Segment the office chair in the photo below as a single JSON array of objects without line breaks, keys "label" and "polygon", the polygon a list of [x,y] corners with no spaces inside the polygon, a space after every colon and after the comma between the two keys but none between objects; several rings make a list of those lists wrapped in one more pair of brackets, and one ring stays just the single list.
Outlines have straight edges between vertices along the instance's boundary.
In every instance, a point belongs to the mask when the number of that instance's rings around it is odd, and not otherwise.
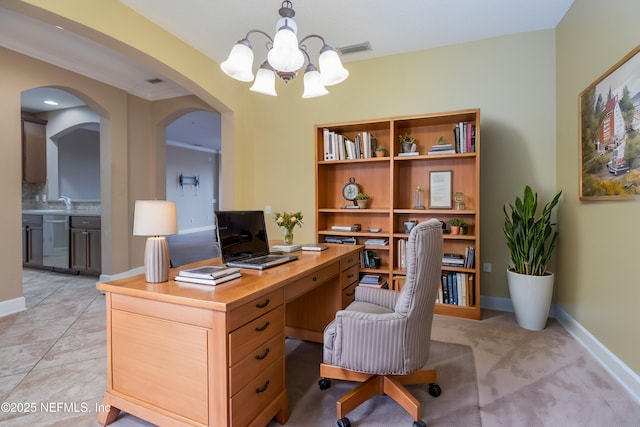
[{"label": "office chair", "polygon": [[345,415],[376,394],[387,394],[414,418],[414,427],[423,427],[427,425],[421,420],[421,404],[403,385],[429,383],[429,393],[435,397],[440,395],[441,389],[436,383],[436,371],[423,369],[429,357],[433,312],[439,285],[443,247],[441,222],[435,218],[414,226],[410,233],[405,251],[406,280],[400,292],[390,290],[360,286],[356,288],[355,301],[345,309],[337,312],[334,320],[324,330],[323,362],[320,366],[320,389],[328,389],[331,379],[361,382],[357,387],[338,400],[336,406],[339,427],[350,427],[350,421]]}]

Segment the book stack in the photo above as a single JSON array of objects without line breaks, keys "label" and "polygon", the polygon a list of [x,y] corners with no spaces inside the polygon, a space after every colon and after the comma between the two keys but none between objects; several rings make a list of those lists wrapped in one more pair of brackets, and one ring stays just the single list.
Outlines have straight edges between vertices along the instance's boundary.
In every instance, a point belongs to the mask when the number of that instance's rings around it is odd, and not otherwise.
[{"label": "book stack", "polygon": [[363,275],[360,280],[359,285],[364,286],[383,288],[388,288],[388,284],[386,279],[382,279],[380,275]]},{"label": "book stack", "polygon": [[448,253],[444,253],[442,259],[442,265],[446,266],[463,267],[465,266],[465,258],[464,256],[460,254]]},{"label": "book stack", "polygon": [[304,251],[322,251],[328,249],[328,245],[320,243],[316,244],[303,244],[301,248]]},{"label": "book stack", "polygon": [[239,268],[235,268],[219,266],[204,266],[191,269],[180,270],[178,275],[174,279],[175,281],[215,286],[222,283],[241,277],[242,275]]},{"label": "book stack", "polygon": [[325,242],[329,243],[350,244],[357,244],[357,241],[355,237],[341,236],[325,236]]},{"label": "book stack", "polygon": [[468,122],[459,122],[453,129],[455,144],[456,152],[460,153],[475,152],[476,137],[475,136],[476,129],[476,125],[472,123]]},{"label": "book stack", "polygon": [[456,152],[454,146],[451,144],[438,144],[433,146],[432,146],[428,153],[428,155],[450,154],[455,154]]},{"label": "book stack", "polygon": [[331,230],[334,231],[342,231],[351,232],[360,231],[361,229],[361,225],[359,224],[355,224],[353,225],[335,225],[331,226]]},{"label": "book stack", "polygon": [[277,244],[271,246],[271,250],[274,251],[289,252],[293,252],[298,251],[302,249],[302,245],[298,244]]},{"label": "book stack", "polygon": [[351,160],[365,158],[373,158],[377,143],[376,138],[369,132],[366,131],[356,135],[354,140],[342,135],[328,129],[323,129],[323,157],[325,161],[342,160]]},{"label": "book stack", "polygon": [[376,256],[375,252],[371,250],[364,250],[363,253],[362,266],[365,268],[369,268],[373,269],[376,268],[380,268],[379,261],[380,263],[380,258]]},{"label": "book stack", "polygon": [[365,241],[365,245],[368,246],[384,246],[388,245],[388,239],[369,239]]},{"label": "book stack", "polygon": [[467,268],[474,268],[475,262],[475,247],[467,247],[466,250],[465,260],[464,267]]}]

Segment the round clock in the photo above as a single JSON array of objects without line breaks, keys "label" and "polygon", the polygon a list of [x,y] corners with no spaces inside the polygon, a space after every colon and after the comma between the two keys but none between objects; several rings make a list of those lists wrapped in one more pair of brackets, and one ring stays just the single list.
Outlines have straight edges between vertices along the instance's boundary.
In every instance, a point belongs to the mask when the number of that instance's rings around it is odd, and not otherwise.
[{"label": "round clock", "polygon": [[355,182],[355,178],[349,178],[349,182],[344,185],[342,192],[344,198],[349,201],[353,201],[355,200],[358,193],[360,193],[360,186],[356,183]]}]

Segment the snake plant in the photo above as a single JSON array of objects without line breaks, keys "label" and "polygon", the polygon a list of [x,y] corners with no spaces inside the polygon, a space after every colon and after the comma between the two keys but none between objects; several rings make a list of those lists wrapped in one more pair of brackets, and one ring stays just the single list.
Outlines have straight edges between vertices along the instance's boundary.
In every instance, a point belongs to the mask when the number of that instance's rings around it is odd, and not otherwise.
[{"label": "snake plant", "polygon": [[520,274],[541,276],[546,274],[548,263],[557,243],[558,233],[553,228],[556,224],[552,222],[551,216],[553,208],[557,205],[562,192],[557,193],[553,200],[545,205],[541,217],[535,218],[538,204],[538,195],[527,185],[522,198],[516,196],[515,205],[509,203],[510,214],[505,205],[503,209],[505,217],[504,232],[511,255],[513,266],[508,268],[512,271]]}]

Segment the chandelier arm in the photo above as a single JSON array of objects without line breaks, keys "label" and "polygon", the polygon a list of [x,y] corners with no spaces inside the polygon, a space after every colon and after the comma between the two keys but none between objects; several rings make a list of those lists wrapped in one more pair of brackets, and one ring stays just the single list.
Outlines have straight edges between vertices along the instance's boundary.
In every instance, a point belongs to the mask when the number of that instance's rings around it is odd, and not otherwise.
[{"label": "chandelier arm", "polygon": [[323,37],[319,35],[315,34],[311,34],[311,35],[306,36],[299,42],[299,46],[302,47],[303,43],[307,40],[314,37],[320,39],[324,47],[326,44],[326,43]]},{"label": "chandelier arm", "polygon": [[246,34],[245,39],[249,40],[247,39],[250,37],[248,36],[254,33],[259,33],[263,35],[268,39],[271,44],[273,44],[273,40],[271,36],[262,30],[252,29]]}]

